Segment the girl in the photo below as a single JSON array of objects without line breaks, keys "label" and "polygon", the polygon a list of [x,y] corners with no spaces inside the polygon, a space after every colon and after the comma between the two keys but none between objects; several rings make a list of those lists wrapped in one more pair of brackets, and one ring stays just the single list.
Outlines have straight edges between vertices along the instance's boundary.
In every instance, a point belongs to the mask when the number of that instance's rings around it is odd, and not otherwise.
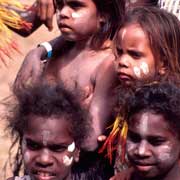
[{"label": "girl", "polygon": [[177,18],[173,15],[163,10],[153,7],[141,7],[133,9],[128,12],[122,25],[116,35],[115,42],[116,68],[120,82],[126,85],[130,85],[133,81],[138,80],[144,81],[155,80],[161,78],[167,79],[171,77],[180,78],[179,73],[180,75],[180,23]]},{"label": "girl", "polygon": [[[116,57],[115,64],[120,86],[119,89],[119,93],[124,95],[119,97],[125,97],[125,93],[123,94],[124,90],[128,92],[132,86],[138,82],[148,83],[154,81],[162,79],[170,81],[174,79],[179,83],[180,79],[180,23],[177,18],[173,15],[163,10],[153,7],[137,7],[128,11],[122,24],[116,34],[114,42],[115,55]],[[124,156],[124,148],[118,148],[117,157],[115,168],[118,172],[125,166],[121,167]],[[119,117],[114,124],[116,125],[110,134],[105,143],[102,149],[103,150],[106,145],[112,143],[107,143],[113,140],[113,137],[116,136],[119,128]],[[125,133],[119,142],[120,144],[124,143],[125,139]],[[125,123],[124,126],[125,132],[127,131],[127,127]],[[111,156],[112,152],[107,153]],[[124,98],[119,99],[124,101]],[[122,125],[120,121],[120,126]],[[112,148],[107,148],[110,150]],[[121,155],[123,156],[121,159]]]},{"label": "girl", "polygon": [[[40,180],[44,179],[63,180],[79,179],[83,178],[88,179],[85,171],[82,178],[80,175],[80,166],[78,164],[81,146],[83,142],[87,137],[90,130],[91,130],[90,123],[87,112],[81,108],[79,103],[72,94],[67,91],[62,87],[42,85],[40,86],[36,86],[29,89],[25,89],[24,92],[16,92],[16,98],[17,102],[11,115],[9,115],[9,125],[8,127],[14,139],[13,147],[18,141],[19,145],[14,164],[13,178],[8,179],[23,180]],[[90,180],[96,178],[100,180],[108,179],[107,173],[101,175],[100,167],[96,166],[97,170],[92,172]],[[20,178],[18,175],[22,165],[24,165],[24,176]],[[92,158],[88,163],[93,162]]]},{"label": "girl", "polygon": [[[81,101],[84,106],[89,109],[89,111],[93,118],[92,121],[92,125],[93,129],[91,134],[85,143],[84,148],[88,150],[92,150],[96,149],[98,145],[97,141],[97,137],[102,134],[107,124],[107,121],[110,115],[112,107],[112,101],[111,99],[112,95],[111,90],[114,85],[114,73],[111,66],[114,59],[111,48],[111,40],[117,27],[117,22],[121,22],[122,17],[124,10],[124,4],[123,0],[64,0],[66,1],[56,0],[56,6],[57,22],[63,38],[64,38],[65,42],[64,46],[55,58],[48,63],[42,78],[51,83],[58,83],[63,82],[68,89],[81,95]],[[107,81],[102,81],[100,80],[105,77]]]},{"label": "girl", "polygon": [[[179,159],[180,151],[180,113],[179,109],[180,105],[180,91],[178,87],[172,84],[168,83],[157,83],[142,87],[135,92],[134,95],[129,98],[125,107],[124,106],[125,117],[127,121],[129,128],[127,138],[127,154],[129,161],[133,168],[128,172],[127,170],[127,176],[123,179],[130,180],[135,180],[156,179],[161,180],[165,179],[170,180],[180,180],[180,167],[178,163]],[[121,174],[117,174],[112,180],[121,179]]]}]

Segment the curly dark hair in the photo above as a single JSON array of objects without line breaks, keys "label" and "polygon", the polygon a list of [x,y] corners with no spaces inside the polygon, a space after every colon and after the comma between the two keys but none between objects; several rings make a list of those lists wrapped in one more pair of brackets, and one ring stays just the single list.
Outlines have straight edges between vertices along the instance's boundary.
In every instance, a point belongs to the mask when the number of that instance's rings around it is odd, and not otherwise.
[{"label": "curly dark hair", "polygon": [[22,91],[14,92],[17,103],[9,115],[8,121],[9,123],[7,128],[10,130],[12,137],[14,137],[13,147],[18,141],[19,145],[19,149],[16,155],[14,175],[20,174],[19,173],[20,168],[22,164],[21,142],[23,135],[27,128],[29,119],[31,115],[35,115],[41,117],[50,117],[54,116],[61,121],[61,117],[66,118],[67,121],[69,121],[70,132],[77,146],[81,147],[81,145],[87,136],[90,129],[90,118],[88,112],[81,107],[79,102],[77,98],[69,92],[62,86],[50,86],[45,84],[41,84],[33,87],[30,87]]},{"label": "curly dark hair", "polygon": [[127,121],[130,122],[132,116],[137,113],[140,112],[151,111],[156,114],[161,114],[169,124],[173,131],[175,131],[179,137],[180,139],[180,89],[175,85],[171,83],[167,82],[161,82],[159,83],[154,83],[149,85],[145,85],[142,87],[137,89],[134,94],[128,99],[125,109],[125,113]]}]

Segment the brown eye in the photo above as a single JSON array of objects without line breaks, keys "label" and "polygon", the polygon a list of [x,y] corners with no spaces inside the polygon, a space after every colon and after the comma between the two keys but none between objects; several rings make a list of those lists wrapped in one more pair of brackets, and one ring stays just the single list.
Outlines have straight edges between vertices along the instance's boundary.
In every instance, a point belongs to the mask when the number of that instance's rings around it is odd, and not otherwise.
[{"label": "brown eye", "polygon": [[49,148],[51,151],[58,152],[64,152],[67,148],[67,146],[59,145],[50,145]]},{"label": "brown eye", "polygon": [[33,141],[29,139],[27,139],[26,142],[27,148],[33,151],[38,150],[40,150],[42,147],[40,144]]}]

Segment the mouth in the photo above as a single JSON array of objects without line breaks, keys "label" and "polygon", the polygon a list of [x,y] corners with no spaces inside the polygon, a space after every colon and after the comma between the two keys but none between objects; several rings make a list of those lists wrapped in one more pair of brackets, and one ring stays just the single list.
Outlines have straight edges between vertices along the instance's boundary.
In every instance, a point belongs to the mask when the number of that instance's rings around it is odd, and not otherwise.
[{"label": "mouth", "polygon": [[118,76],[120,80],[127,81],[132,81],[132,77],[131,76],[127,74],[122,72],[118,72]]},{"label": "mouth", "polygon": [[67,29],[71,29],[71,27],[63,23],[59,23],[58,26],[60,30]]},{"label": "mouth", "polygon": [[42,171],[37,171],[33,173],[33,174],[35,178],[35,180],[53,180],[56,176],[56,174],[54,173]]},{"label": "mouth", "polygon": [[151,170],[153,166],[154,165],[135,165],[135,167],[138,171],[143,172],[147,172]]}]

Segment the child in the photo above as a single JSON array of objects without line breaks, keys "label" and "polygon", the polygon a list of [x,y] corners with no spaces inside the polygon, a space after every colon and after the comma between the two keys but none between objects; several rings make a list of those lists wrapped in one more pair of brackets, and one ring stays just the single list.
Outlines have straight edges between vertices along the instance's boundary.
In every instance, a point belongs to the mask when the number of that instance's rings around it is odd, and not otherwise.
[{"label": "child", "polygon": [[[9,117],[9,129],[14,138],[14,145],[19,141],[19,147],[14,165],[14,169],[13,176],[18,176],[21,166],[24,165],[25,177],[13,177],[17,180],[20,179],[27,180],[31,179],[36,180],[46,179],[63,180],[70,180],[72,179],[77,180],[83,178],[91,180],[96,177],[100,180],[108,179],[107,173],[103,174],[100,169],[105,165],[100,163],[100,167],[96,166],[91,175],[85,175],[90,171],[82,169],[81,163],[78,164],[82,142],[87,138],[89,130],[91,131],[90,123],[87,111],[83,110],[74,96],[61,86],[48,86],[42,84],[20,92],[16,92],[17,104]],[[93,162],[94,157],[91,158],[84,166],[90,163],[94,165]]]},{"label": "child", "polygon": [[20,169],[21,162],[24,162],[25,166],[25,172],[33,179],[49,178],[60,179],[68,179],[71,173],[71,168],[74,163],[78,161],[79,158],[80,146],[82,142],[87,135],[88,122],[85,114],[82,110],[79,105],[69,93],[62,88],[58,87],[50,87],[43,85],[45,86],[31,88],[16,96],[18,104],[8,124],[12,134],[17,136],[15,138],[19,140],[19,144],[20,152],[17,163],[14,167],[17,167],[13,174],[17,174]]},{"label": "child", "polygon": [[[180,152],[180,108],[180,91],[178,87],[172,84],[165,82],[167,83],[158,83],[144,86],[136,91],[133,96],[130,97],[124,109],[126,119],[129,127],[127,139],[127,154],[130,164],[135,168],[130,170],[130,174],[126,172],[129,177],[123,179],[136,180],[154,179],[163,180],[180,180],[180,167],[178,163]],[[120,173],[111,179],[121,179]]]},{"label": "child", "polygon": [[126,85],[130,85],[134,81],[140,80],[143,81],[156,80],[160,78],[164,78],[166,79],[172,77],[180,78],[179,73],[180,75],[180,23],[177,18],[173,15],[163,10],[153,7],[138,7],[129,11],[126,16],[124,22],[120,28],[116,35],[115,42],[116,68],[120,82]]},{"label": "child", "polygon": [[[173,15],[163,10],[153,7],[136,7],[136,8],[129,10],[126,15],[124,21],[117,32],[115,37],[114,44],[115,54],[116,58],[115,62],[117,75],[119,80],[119,93],[122,93],[124,90],[127,91],[133,87],[134,83],[141,82],[146,83],[162,79],[165,79],[170,81],[175,78],[177,82],[180,82],[180,23],[177,18]],[[118,148],[116,161],[115,166],[116,171],[121,171],[124,167],[123,165],[121,168],[122,162],[120,157],[122,153],[120,148]],[[115,128],[107,139],[105,144],[102,148],[106,147],[106,144],[112,144],[107,141],[111,141],[112,137],[116,131]],[[124,100],[125,94],[120,100]],[[110,151],[108,154],[112,154]],[[107,148],[110,150],[112,148]]]},{"label": "child", "polygon": [[[115,31],[117,23],[121,21],[124,8],[124,2],[115,0],[86,0],[82,1],[74,0],[64,0],[66,1],[56,0],[56,6],[57,22],[63,38],[65,39],[65,44],[59,53],[58,56],[49,62],[44,73],[43,79],[45,79],[49,82],[58,83],[62,81],[69,90],[76,92],[81,95],[81,103],[86,106],[93,117],[92,124],[93,129],[90,136],[84,144],[84,148],[88,150],[93,150],[97,148],[97,137],[102,134],[107,124],[107,119],[109,118],[112,108],[112,101],[111,99],[112,95],[111,90],[114,85],[114,70],[111,66],[114,60],[114,56],[110,47],[111,41]],[[101,81],[102,77],[106,77],[106,81]]]}]

